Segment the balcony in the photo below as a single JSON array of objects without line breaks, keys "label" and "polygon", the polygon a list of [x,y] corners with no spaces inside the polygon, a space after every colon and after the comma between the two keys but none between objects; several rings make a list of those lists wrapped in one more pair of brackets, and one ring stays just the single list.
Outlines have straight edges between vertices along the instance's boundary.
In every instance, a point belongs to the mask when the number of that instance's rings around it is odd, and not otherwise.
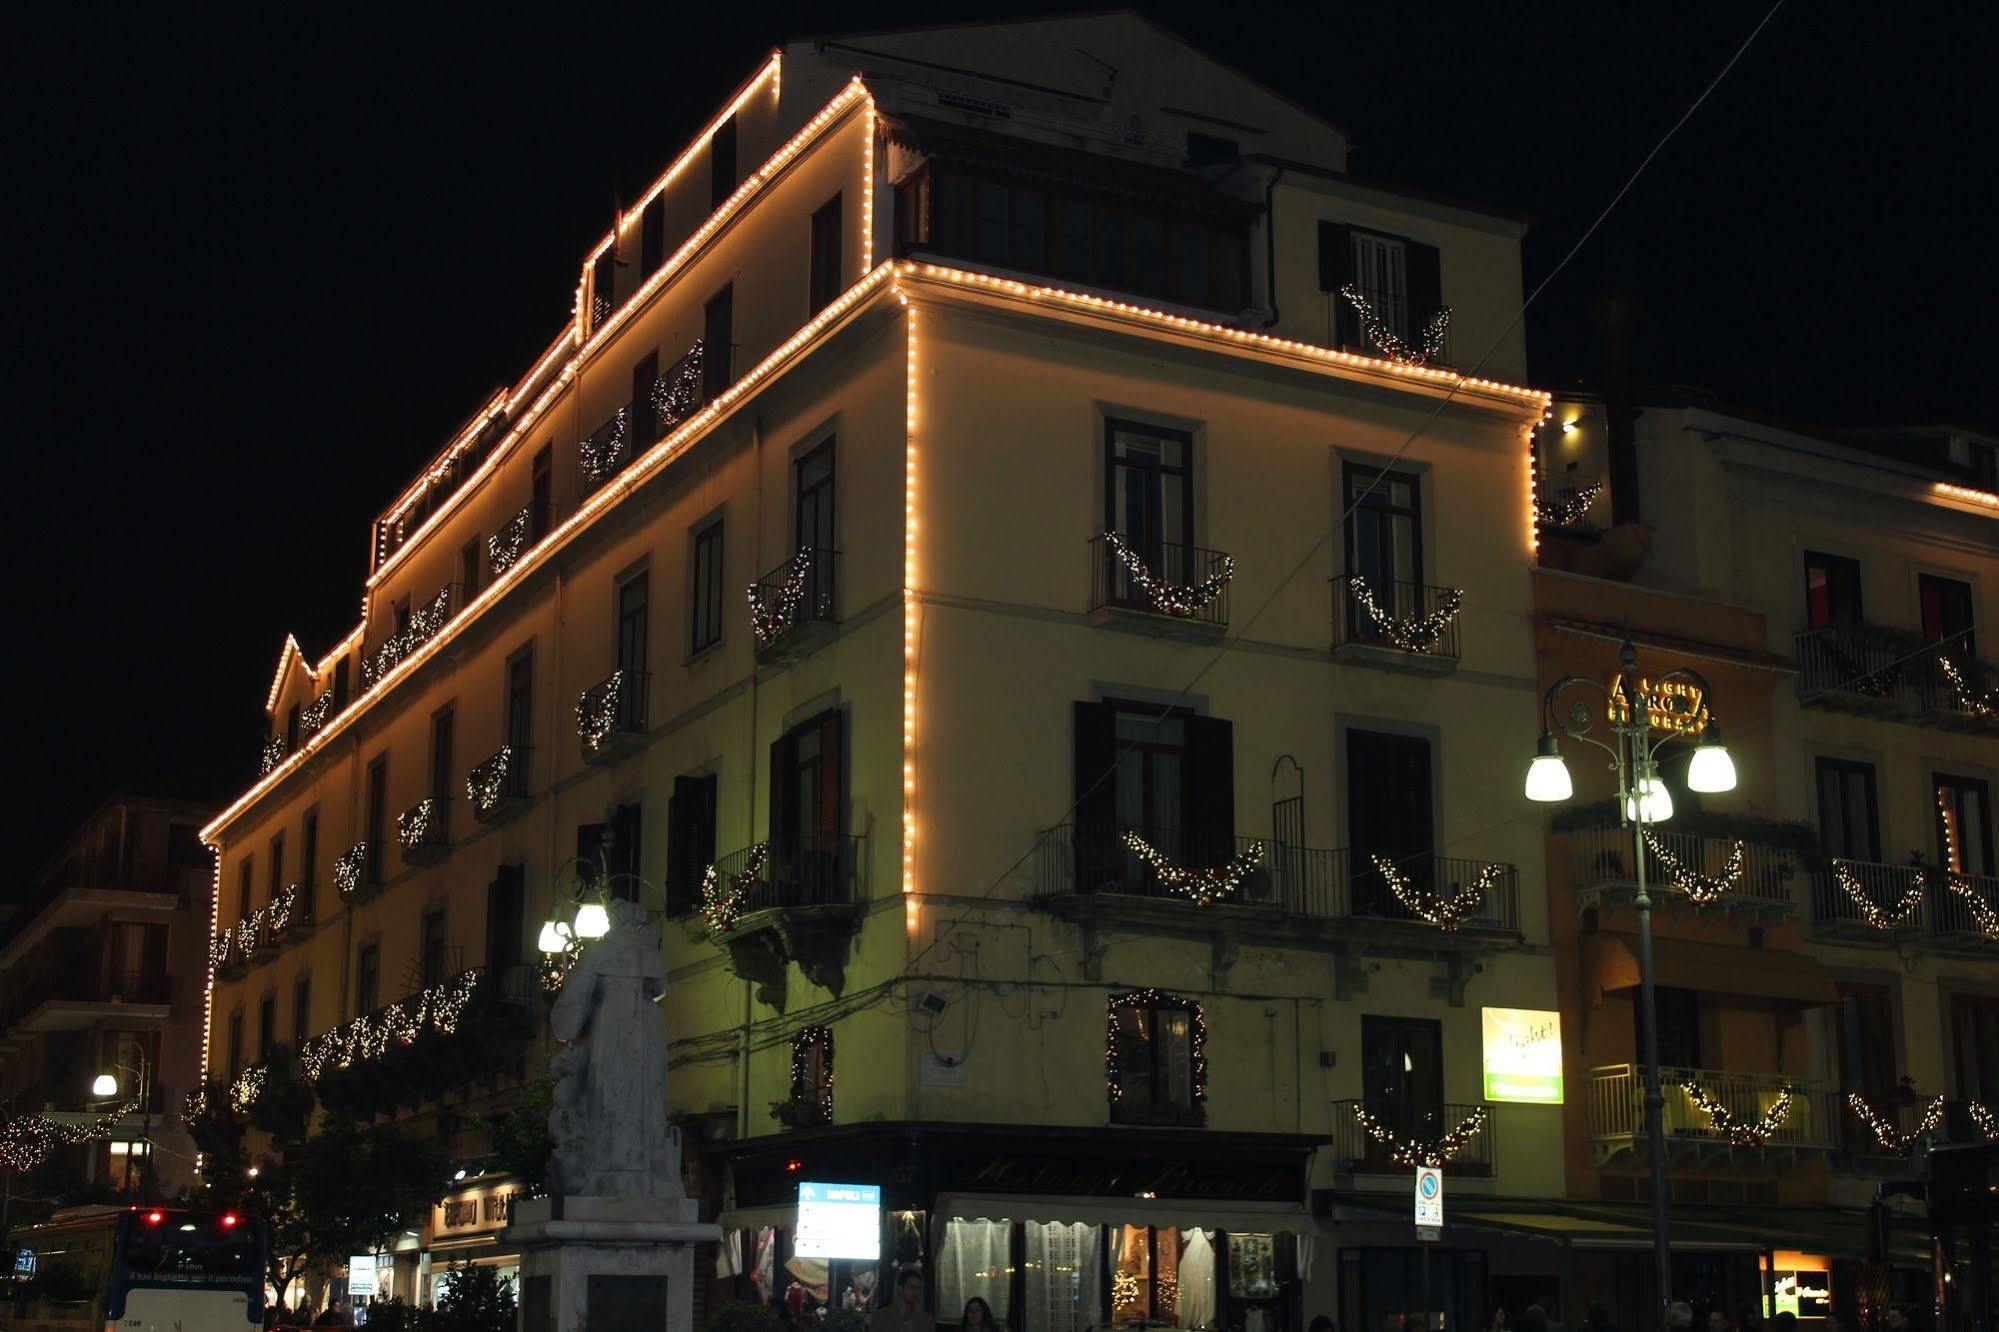
[{"label": "balcony", "polygon": [[330,687],[302,709],[300,715],[300,727],[301,735],[308,738],[319,731],[333,716],[335,699],[334,692]]},{"label": "balcony", "polygon": [[534,506],[529,504],[518,511],[489,536],[487,543],[488,566],[491,577],[497,579],[511,569],[521,556],[529,547],[535,535]]},{"label": "balcony", "polygon": [[1885,627],[1862,625],[1817,628],[1796,634],[1799,697],[1802,704],[1955,730],[1999,734],[1999,675],[1990,664],[1925,643],[1919,636]]},{"label": "balcony", "polygon": [[1404,581],[1378,582],[1342,574],[1333,580],[1333,655],[1338,661],[1361,666],[1423,674],[1449,674],[1458,668],[1460,657],[1458,619],[1462,604],[1461,590]]},{"label": "balcony", "polygon": [[1603,482],[1596,477],[1571,471],[1556,474],[1542,472],[1536,477],[1534,502],[1537,527],[1545,533],[1563,534],[1587,538],[1595,535],[1598,529],[1589,516],[1603,488]]},{"label": "balcony", "polygon": [[265,742],[260,752],[258,768],[258,774],[260,778],[267,775],[281,765],[287,756],[287,751],[283,737],[272,737]]},{"label": "balcony", "polygon": [[612,417],[580,442],[579,461],[583,493],[587,494],[601,485],[623,467],[633,454],[630,445],[631,411],[630,407],[620,407]]},{"label": "balcony", "polygon": [[1452,365],[1449,332],[1451,306],[1411,301],[1406,294],[1354,287],[1350,296],[1346,291],[1336,294],[1335,338],[1338,348],[1373,357],[1383,357],[1407,364]]},{"label": "balcony", "polygon": [[505,745],[472,769],[466,779],[467,794],[476,821],[487,826],[503,822],[526,807],[529,802],[528,781],[531,751],[527,746]]},{"label": "balcony", "polygon": [[704,404],[704,342],[698,338],[683,356],[653,383],[649,399],[655,425],[655,439],[663,437],[690,418]]},{"label": "balcony", "polygon": [[399,815],[397,833],[403,859],[406,864],[422,866],[436,863],[449,853],[449,799],[442,796],[431,796],[423,799]]},{"label": "balcony", "polygon": [[338,894],[344,902],[355,903],[373,896],[383,886],[379,850],[370,842],[364,841],[349,848],[334,862],[334,879]]},{"label": "balcony", "polygon": [[792,660],[807,654],[832,637],[837,620],[837,575],[839,552],[826,548],[804,547],[791,558],[756,581],[749,590],[752,630],[758,658],[765,661]]},{"label": "balcony", "polygon": [[299,1051],[300,1066],[329,1111],[367,1116],[415,1106],[517,1069],[532,1045],[539,993],[533,968],[525,965],[499,969],[473,967],[303,1043]]},{"label": "balcony", "polygon": [[648,729],[647,706],[650,675],[646,672],[618,670],[598,684],[583,692],[576,705],[576,723],[584,760],[590,763],[605,763],[631,752],[641,744]]},{"label": "balcony", "polygon": [[1999,877],[1964,874],[1932,869],[1927,876],[1928,903],[1927,942],[1933,947],[1946,950],[1985,953],[1999,951]]},{"label": "balcony", "polygon": [[1176,543],[1136,543],[1115,532],[1093,537],[1088,545],[1091,570],[1090,617],[1093,624],[1155,635],[1213,642],[1224,635],[1229,621],[1229,592],[1234,570],[1233,558],[1222,552]]},{"label": "balcony", "polygon": [[1850,942],[1886,945],[1923,936],[1928,931],[1932,905],[1926,871],[1922,867],[1836,859],[1813,872],[1811,922],[1814,935]]},{"label": "balcony", "polygon": [[[1669,1165],[1678,1168],[1705,1168],[1740,1162],[1745,1155],[1772,1159],[1835,1150],[1839,1141],[1837,1099],[1829,1085],[1814,1080],[1767,1074],[1661,1067],[1662,1125]],[[1648,1152],[1642,1066],[1628,1063],[1593,1068],[1588,1093],[1588,1129],[1594,1163],[1601,1165],[1623,1154],[1645,1159]],[[1733,1141],[1699,1105],[1689,1083],[1717,1103],[1737,1128],[1737,1139],[1748,1133],[1759,1142]],[[1775,1124],[1767,1123],[1787,1088],[1792,1096],[1787,1114]]]},{"label": "balcony", "polygon": [[775,838],[718,859],[705,877],[702,910],[710,936],[726,949],[735,974],[758,985],[759,999],[781,1009],[784,1005],[787,963],[797,963],[806,980],[838,996],[844,988],[844,967],[850,940],[858,924],[865,879],[867,841],[862,836],[811,835],[793,838]]},{"label": "balcony", "polygon": [[[1746,839],[1656,828],[1646,830],[1646,871],[1648,891],[1664,902],[1695,905],[1758,917],[1781,918],[1801,910],[1800,898],[1807,876],[1800,853]],[[1612,826],[1568,830],[1578,910],[1602,904],[1625,906],[1637,892],[1631,829]]]},{"label": "balcony", "polygon": [[162,972],[105,972],[96,947],[86,950],[61,948],[38,952],[25,964],[8,975],[4,999],[0,1001],[0,1032],[12,1035],[151,1025],[168,1019],[173,992],[172,977]]},{"label": "balcony", "polygon": [[[1332,1139],[1335,1170],[1342,1174],[1376,1174],[1406,1177],[1412,1165],[1395,1163],[1393,1147],[1367,1133],[1357,1112],[1365,1107],[1359,1099],[1333,1101]],[[1398,1142],[1437,1142],[1485,1106],[1447,1103],[1433,1109],[1415,1110],[1400,1118],[1376,1106],[1376,1117],[1393,1133]],[[1441,1168],[1448,1175],[1465,1178],[1490,1179],[1495,1175],[1495,1156],[1492,1124],[1489,1112],[1486,1120]]]},{"label": "balcony", "polygon": [[374,650],[363,657],[361,675],[363,688],[368,688],[417,651],[443,628],[462,605],[462,590],[458,584],[452,583],[443,586],[430,600],[411,612],[403,628],[382,641]]}]

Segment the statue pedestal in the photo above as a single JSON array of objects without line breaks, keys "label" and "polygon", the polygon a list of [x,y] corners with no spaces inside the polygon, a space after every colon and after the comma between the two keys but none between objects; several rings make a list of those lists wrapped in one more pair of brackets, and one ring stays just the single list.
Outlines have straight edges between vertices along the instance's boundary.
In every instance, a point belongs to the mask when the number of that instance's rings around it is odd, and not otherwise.
[{"label": "statue pedestal", "polygon": [[586,1332],[593,1329],[630,1329],[634,1332],[691,1332],[695,1244],[720,1240],[719,1227],[697,1222],[697,1204],[691,1199],[570,1197],[519,1201],[505,1238],[521,1247],[521,1332]]}]

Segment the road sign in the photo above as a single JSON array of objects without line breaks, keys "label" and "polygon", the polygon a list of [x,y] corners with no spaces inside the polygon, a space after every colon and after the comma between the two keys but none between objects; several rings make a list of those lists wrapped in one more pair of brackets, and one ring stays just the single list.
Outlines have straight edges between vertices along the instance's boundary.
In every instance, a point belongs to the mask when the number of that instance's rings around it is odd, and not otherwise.
[{"label": "road sign", "polygon": [[1419,1166],[1416,1171],[1414,1194],[1414,1224],[1420,1228],[1440,1228],[1444,1223],[1443,1185],[1441,1170],[1435,1167]]}]

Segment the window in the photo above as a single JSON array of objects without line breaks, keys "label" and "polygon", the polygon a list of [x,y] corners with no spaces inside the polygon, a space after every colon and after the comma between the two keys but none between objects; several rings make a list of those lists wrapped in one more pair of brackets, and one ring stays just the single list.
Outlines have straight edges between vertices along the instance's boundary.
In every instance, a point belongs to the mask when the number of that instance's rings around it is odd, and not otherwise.
[{"label": "window", "polygon": [[1859,562],[1850,558],[1808,551],[1804,555],[1807,628],[1854,627],[1862,623],[1861,574]]},{"label": "window", "polygon": [[1919,594],[1924,638],[1929,643],[1942,645],[1943,650],[1955,659],[1968,660],[1976,655],[1972,588],[1967,582],[1923,573],[1919,578]]},{"label": "window", "polygon": [[607,246],[597,257],[592,270],[591,292],[593,302],[590,323],[592,331],[601,326],[617,307],[615,276],[618,263],[617,248],[615,244]]},{"label": "window", "polygon": [[1411,915],[1373,863],[1377,855],[1390,862],[1413,892],[1428,893],[1437,887],[1433,814],[1434,798],[1430,742],[1424,737],[1351,729],[1346,735],[1347,836],[1353,910],[1360,915],[1405,919]]},{"label": "window", "polygon": [[266,902],[275,901],[284,892],[284,838],[282,833],[277,833],[270,839],[268,851],[267,881],[268,891]]},{"label": "window", "polygon": [[641,282],[660,268],[665,259],[665,204],[664,191],[649,200],[642,211],[641,222]]},{"label": "window", "polygon": [[[1897,1089],[1897,1023],[1890,989],[1885,985],[1841,981],[1835,983],[1837,998],[1835,1025],[1841,1092],[1858,1094],[1880,1113],[1887,1113]],[[1846,1116],[1858,1133],[1845,1141],[1865,1143],[1873,1140],[1849,1109]]]},{"label": "window", "polygon": [[419,977],[421,986],[427,988],[441,983],[447,975],[446,966],[447,943],[445,910],[440,906],[428,909],[422,914],[419,953]]},{"label": "window", "polygon": [[402,635],[408,628],[411,614],[410,599],[407,595],[394,601],[392,608],[392,616],[395,635]]},{"label": "window", "polygon": [[711,207],[718,207],[733,194],[739,183],[737,160],[738,128],[736,118],[732,116],[717,127],[711,136],[709,151],[709,160],[711,191]]},{"label": "window", "polygon": [[253,857],[246,856],[239,864],[238,902],[237,919],[246,919],[250,915],[253,892],[254,872]]},{"label": "window", "polygon": [[733,285],[725,285],[704,305],[704,323],[702,368],[704,401],[711,401],[730,386],[733,381]]},{"label": "window", "polygon": [[301,724],[301,709],[299,704],[294,703],[288,708],[285,731],[285,746],[287,753],[295,753],[299,745]]},{"label": "window", "polygon": [[351,656],[343,655],[336,662],[333,681],[334,701],[334,712],[343,709],[348,699],[350,667]]},{"label": "window", "polygon": [[381,884],[386,855],[387,800],[386,777],[386,754],[374,759],[368,767],[365,814],[366,863],[365,867],[366,881],[372,885]]},{"label": "window", "polygon": [[168,986],[166,957],[167,925],[126,922],[109,925],[107,986],[109,992],[132,1002],[156,1002],[163,996]]},{"label": "window", "polygon": [[772,835],[785,846],[827,852],[836,849],[845,825],[841,713],[830,710],[793,728],[773,746]]},{"label": "window", "polygon": [[706,868],[717,860],[716,829],[718,782],[714,774],[676,776],[668,807],[668,858],[666,891],[668,916],[681,916],[693,912],[699,905],[700,887]]},{"label": "window", "polygon": [[[454,711],[450,706],[433,714],[431,729],[429,795],[442,804],[449,799],[451,787]],[[441,820],[443,811],[439,810]]]},{"label": "window", "polygon": [[258,1013],[257,1040],[257,1062],[262,1063],[268,1061],[276,1036],[276,1000],[274,995],[266,994],[260,1002]]},{"label": "window", "polygon": [[357,1016],[370,1014],[380,1006],[380,944],[371,943],[362,947],[357,954],[355,981],[355,1012]]},{"label": "window", "polygon": [[837,193],[811,216],[810,229],[808,314],[816,315],[838,296],[842,287],[842,195]]},{"label": "window", "polygon": [[520,965],[524,958],[525,897],[525,876],[523,866],[503,864],[488,888],[486,963],[494,972],[503,972]]},{"label": "window", "polygon": [[1989,785],[1985,780],[1937,773],[1934,778],[1937,840],[1936,863],[1953,873],[1991,877],[1995,872]]},{"label": "window", "polygon": [[802,617],[809,619],[828,619],[832,617],[835,587],[832,555],[837,551],[836,527],[835,442],[831,437],[807,452],[795,465],[796,508],[795,521],[795,551],[815,551],[808,571]]},{"label": "window", "polygon": [[1383,351],[1367,335],[1357,308],[1341,293],[1349,286],[1366,301],[1382,327],[1404,341],[1417,343],[1442,307],[1440,250],[1411,238],[1323,220],[1319,225],[1319,287],[1332,307],[1331,326],[1336,345],[1376,355]]},{"label": "window", "polygon": [[792,1044],[790,1099],[798,1126],[832,1124],[834,1116],[834,1037],[829,1027],[816,1025],[803,1028],[794,1038]]},{"label": "window", "polygon": [[1146,704],[1106,701],[1077,703],[1074,707],[1075,744],[1074,771],[1079,889],[1086,892],[1109,885],[1132,887],[1151,884],[1150,872],[1123,848],[1124,832],[1136,832],[1163,855],[1188,864],[1221,865],[1234,854],[1233,726],[1229,721]]},{"label": "window", "polygon": [[1110,1117],[1114,1123],[1203,1123],[1206,1092],[1205,1027],[1200,1003],[1147,990],[1113,997],[1109,1002]]},{"label": "window", "polygon": [[302,1045],[312,1034],[310,1022],[311,1010],[311,986],[309,974],[301,977],[295,982],[292,1000],[292,1031],[294,1047]]},{"label": "window", "polygon": [[[1220,1326],[1216,1313],[1216,1278],[1235,1271],[1238,1294],[1251,1293],[1264,1298],[1277,1292],[1274,1283],[1264,1276],[1261,1287],[1247,1292],[1242,1285],[1253,1270],[1269,1271],[1270,1235],[1231,1234],[1225,1247],[1220,1232],[1167,1226],[1115,1225],[1108,1228],[1109,1254],[1112,1261],[1110,1328],[1126,1329]],[[1260,1243],[1266,1260],[1261,1263],[1232,1261],[1244,1244]],[[1089,1323],[1088,1317],[1078,1319],[1078,1327]]]},{"label": "window", "polygon": [[601,876],[610,895],[623,898],[637,898],[635,878],[641,874],[641,847],[642,811],[639,805],[623,805],[613,809],[608,822],[579,825],[577,832],[577,858],[579,862],[579,877],[587,883],[596,884]]},{"label": "window", "polygon": [[475,532],[461,550],[459,556],[459,581],[461,588],[461,604],[468,603],[479,592],[481,573],[484,563],[480,538]]},{"label": "window", "polygon": [[[1399,616],[1424,613],[1420,479],[1414,474],[1394,472],[1358,464],[1347,464],[1343,471],[1346,520],[1346,576],[1365,578],[1377,606],[1384,615]],[[1358,616],[1348,621],[1353,630],[1364,632],[1377,625]]]},{"label": "window", "polygon": [[[1185,584],[1198,581],[1207,571],[1195,569],[1192,548],[1194,524],[1193,439],[1187,432],[1116,420],[1106,420],[1106,530],[1118,534],[1157,579]],[[1142,602],[1122,561],[1107,548],[1114,599],[1127,602]]]},{"label": "window", "polygon": [[617,637],[616,648],[618,669],[628,675],[626,689],[640,689],[647,665],[648,611],[648,576],[642,570],[619,585],[617,595]]},{"label": "window", "polygon": [[[1703,1066],[1700,1033],[1701,1012],[1698,992],[1692,989],[1668,986],[1655,986],[1659,1065],[1667,1069],[1697,1069]],[[1634,1049],[1642,1061],[1645,1047],[1644,1040],[1642,1006],[1633,994]]]},{"label": "window", "polygon": [[634,444],[633,453],[641,451],[659,438],[660,430],[653,399],[654,386],[659,378],[659,355],[656,348],[634,365],[631,376],[631,402],[630,406],[631,438]]},{"label": "window", "polygon": [[724,527],[721,519],[716,519],[694,533],[691,543],[690,635],[689,650],[697,654],[722,640],[724,619]]},{"label": "window", "polygon": [[1822,757],[1815,764],[1820,836],[1825,850],[1832,857],[1867,862],[1880,862],[1875,775],[1872,764]]},{"label": "window", "polygon": [[1391,1132],[1402,1138],[1439,1138],[1452,1126],[1444,1123],[1441,1024],[1435,1020],[1362,1015],[1362,1048],[1363,1108]]},{"label": "window", "polygon": [[314,918],[313,898],[316,885],[316,870],[319,814],[317,808],[313,807],[305,811],[301,821],[298,896],[292,907],[299,920],[309,921]]},{"label": "window", "polygon": [[534,457],[531,475],[530,522],[530,541],[538,541],[552,530],[552,479],[553,475],[552,448],[551,444],[543,446]]},{"label": "window", "polygon": [[525,764],[532,740],[534,663],[531,649],[522,653],[509,664],[506,727],[507,744],[516,751],[516,762]]},{"label": "window", "polygon": [[240,1010],[232,1013],[229,1019],[228,1032],[227,1066],[229,1079],[232,1083],[243,1070],[243,1039],[244,1016]]},{"label": "window", "polygon": [[1981,1101],[1989,1106],[1999,1099],[1999,997],[1955,993],[1951,998],[1951,1028],[1958,1096],[1963,1099]]}]

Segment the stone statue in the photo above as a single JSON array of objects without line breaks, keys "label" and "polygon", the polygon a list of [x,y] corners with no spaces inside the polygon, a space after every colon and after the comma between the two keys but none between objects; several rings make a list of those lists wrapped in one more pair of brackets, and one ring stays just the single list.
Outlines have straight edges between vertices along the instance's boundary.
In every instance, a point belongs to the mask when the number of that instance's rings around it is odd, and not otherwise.
[{"label": "stone statue", "polygon": [[609,933],[587,945],[566,979],[550,1015],[551,1031],[567,1047],[550,1062],[556,1081],[549,1124],[554,1146],[550,1167],[550,1190],[559,1197],[681,1198],[677,1136],[666,1115],[667,1040],[659,1004],[666,990],[658,927],[639,903],[616,899],[608,902]]}]

